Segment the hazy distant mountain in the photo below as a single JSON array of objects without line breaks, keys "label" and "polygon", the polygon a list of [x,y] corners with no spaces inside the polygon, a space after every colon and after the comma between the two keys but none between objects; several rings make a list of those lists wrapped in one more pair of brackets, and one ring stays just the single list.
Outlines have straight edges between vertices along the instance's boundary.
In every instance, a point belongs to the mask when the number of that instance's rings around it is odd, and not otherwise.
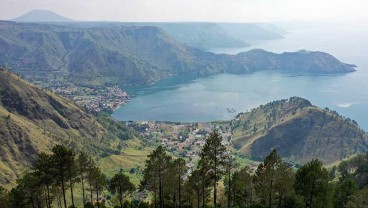
[{"label": "hazy distant mountain", "polygon": [[228,34],[219,24],[215,23],[126,23],[123,25],[130,26],[153,26],[158,27],[162,29],[171,36],[180,42],[189,46],[205,50],[214,48],[231,47],[245,47],[250,46],[245,40],[241,40],[233,37]]},{"label": "hazy distant mountain", "polygon": [[215,48],[245,47],[249,46],[249,41],[279,39],[283,38],[282,34],[286,34],[286,31],[274,25],[270,24],[242,23],[214,23],[178,22],[176,23],[122,23],[123,25],[132,26],[153,26],[161,28],[171,36],[180,42],[190,46],[206,50]]},{"label": "hazy distant mountain", "polygon": [[33,10],[21,16],[14,19],[12,19],[12,21],[21,22],[70,22],[74,20],[67,18],[48,10]]}]

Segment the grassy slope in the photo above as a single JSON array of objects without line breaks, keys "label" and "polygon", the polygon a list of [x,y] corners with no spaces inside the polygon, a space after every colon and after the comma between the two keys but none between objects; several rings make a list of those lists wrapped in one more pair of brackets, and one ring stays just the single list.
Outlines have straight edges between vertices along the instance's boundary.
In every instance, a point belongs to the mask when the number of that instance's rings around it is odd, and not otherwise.
[{"label": "grassy slope", "polygon": [[306,100],[299,98],[292,98],[288,100],[277,101],[257,108],[248,113],[241,114],[234,123],[234,130],[233,143],[241,152],[250,154],[255,159],[264,157],[273,148],[277,148],[282,156],[294,160],[304,162],[314,158],[319,158],[326,164],[330,164],[355,154],[368,150],[368,141],[367,134],[360,129],[354,122],[339,115],[334,112],[319,108],[312,105]]}]

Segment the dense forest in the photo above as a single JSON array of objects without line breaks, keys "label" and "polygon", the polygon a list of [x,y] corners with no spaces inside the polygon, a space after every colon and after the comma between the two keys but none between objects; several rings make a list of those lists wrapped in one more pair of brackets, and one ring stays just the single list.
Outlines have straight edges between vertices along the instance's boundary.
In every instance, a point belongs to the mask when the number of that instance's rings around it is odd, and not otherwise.
[{"label": "dense forest", "polygon": [[[121,172],[116,173],[109,179],[96,164],[92,157],[82,152],[77,153],[68,147],[61,145],[54,146],[50,154],[39,153],[37,158],[32,167],[22,178],[17,181],[17,186],[9,191],[0,187],[0,208],[10,208],[77,207],[76,204],[84,204],[84,207],[160,207],[259,207],[301,207],[318,208],[333,207],[337,208],[348,207],[366,207],[368,202],[368,154],[360,155],[346,161],[328,171],[319,160],[315,159],[296,169],[282,160],[274,148],[253,172],[250,167],[240,167],[231,154],[222,143],[222,138],[218,132],[213,131],[208,137],[202,149],[197,167],[193,169],[188,168],[184,158],[175,158],[160,145],[148,155],[140,184],[136,186],[130,180],[128,176]],[[78,192],[82,196],[76,196]]]}]

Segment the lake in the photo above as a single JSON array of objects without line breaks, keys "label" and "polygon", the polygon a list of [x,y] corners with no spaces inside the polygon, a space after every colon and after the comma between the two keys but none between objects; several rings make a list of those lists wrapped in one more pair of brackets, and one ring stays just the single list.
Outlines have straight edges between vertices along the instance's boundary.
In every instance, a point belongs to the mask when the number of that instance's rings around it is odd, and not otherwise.
[{"label": "lake", "polygon": [[[172,77],[158,82],[152,85],[128,89],[129,93],[133,95],[133,99],[127,104],[118,109],[113,113],[113,117],[119,120],[131,120],[136,121],[151,120],[188,122],[209,121],[232,119],[237,113],[246,111],[271,101],[297,96],[310,100],[313,104],[323,108],[327,107],[336,111],[345,116],[356,120],[363,129],[368,130],[368,43],[367,39],[368,33],[357,28],[329,28],[322,27],[318,28],[298,29],[287,34],[284,39],[258,42],[252,43],[252,48],[225,48],[209,50],[215,53],[223,53],[234,54],[254,48],[260,48],[274,52],[295,51],[303,49],[324,51],[332,54],[344,62],[358,65],[357,72],[338,75],[306,76],[295,74],[265,71],[241,75],[221,74],[199,79],[188,76]],[[237,112],[229,113],[228,108],[233,108]]]}]

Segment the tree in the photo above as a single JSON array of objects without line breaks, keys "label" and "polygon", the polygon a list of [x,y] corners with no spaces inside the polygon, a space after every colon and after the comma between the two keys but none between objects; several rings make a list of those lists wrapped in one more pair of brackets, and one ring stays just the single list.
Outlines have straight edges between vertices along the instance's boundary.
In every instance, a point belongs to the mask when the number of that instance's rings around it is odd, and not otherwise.
[{"label": "tree", "polygon": [[9,206],[8,202],[9,200],[9,195],[6,189],[1,186],[0,187],[0,208],[8,208]]},{"label": "tree", "polygon": [[82,188],[82,192],[83,206],[84,206],[86,202],[85,189],[85,174],[88,173],[88,169],[91,165],[90,159],[88,157],[86,153],[82,152],[80,152],[77,159],[78,169],[79,174],[81,181]]},{"label": "tree", "polygon": [[54,174],[55,170],[53,166],[52,156],[45,153],[38,154],[33,170],[34,169],[36,177],[39,179],[40,183],[41,183],[45,186],[46,190],[46,195],[47,195],[46,199],[47,205],[48,208],[51,208],[52,200],[50,192],[51,187],[54,182]]},{"label": "tree", "polygon": [[123,208],[123,194],[129,191],[133,191],[135,188],[133,184],[130,181],[129,177],[122,173],[118,173],[117,174],[116,173],[110,181],[109,188],[109,189],[111,192],[115,192],[119,194],[119,196],[120,208]]},{"label": "tree", "polygon": [[176,180],[177,188],[178,192],[178,196],[179,208],[183,207],[182,206],[182,186],[183,188],[185,174],[187,170],[185,159],[179,158],[173,161],[173,169],[174,177]]},{"label": "tree", "polygon": [[93,160],[91,159],[93,158],[89,158],[89,162],[86,170],[89,187],[90,195],[90,203],[93,204],[93,195],[95,184],[94,182],[94,178],[93,178],[95,174],[96,166]]},{"label": "tree", "polygon": [[274,186],[275,194],[276,198],[274,199],[277,200],[277,207],[281,208],[282,207],[287,207],[287,205],[291,203],[294,204],[294,198],[295,194],[294,187],[293,188],[295,181],[295,175],[292,169],[287,166],[283,161],[277,168]]},{"label": "tree", "polygon": [[208,173],[209,168],[205,158],[201,158],[201,160],[200,160],[197,168],[199,172],[201,178],[201,182],[202,196],[202,207],[204,208],[207,203],[209,190],[208,190],[211,185],[211,180]]},{"label": "tree", "polygon": [[203,164],[203,167],[206,167],[207,172],[206,175],[208,175],[212,182],[213,188],[213,193],[214,207],[216,208],[217,204],[217,185],[219,180],[220,180],[224,173],[224,169],[226,162],[226,148],[222,143],[222,138],[218,132],[214,130],[209,136],[207,139],[205,144],[200,154],[201,159]]},{"label": "tree", "polygon": [[334,208],[344,208],[346,205],[348,201],[348,199],[357,189],[358,191],[358,187],[355,181],[349,178],[345,178],[345,179],[336,185],[334,193],[334,198],[333,196],[334,202]]},{"label": "tree", "polygon": [[10,191],[9,195],[8,204],[10,208],[21,208],[28,207],[29,203],[26,198],[27,194],[22,188],[17,186]]},{"label": "tree", "polygon": [[238,171],[234,172],[231,178],[231,183],[230,187],[232,190],[232,195],[233,203],[235,207],[248,207],[252,205],[253,191],[253,186],[251,174],[249,172],[249,167],[244,167]]},{"label": "tree", "polygon": [[202,187],[202,183],[201,185],[202,179],[201,172],[199,169],[195,169],[189,177],[188,180],[185,185],[186,185],[186,189],[187,195],[189,195],[194,194],[197,200],[196,199],[197,204],[197,208],[201,207],[200,206],[201,200],[201,194],[203,198],[204,196],[203,197]]},{"label": "tree", "polygon": [[165,178],[164,178],[170,167],[172,159],[171,156],[167,155],[165,151],[162,146],[158,146],[152,153],[148,155],[148,159],[146,161],[143,180],[141,183],[141,185],[154,193],[155,208],[157,205],[157,192],[159,196],[159,204],[160,208],[163,208],[164,204],[164,198]]},{"label": "tree", "polygon": [[100,193],[102,193],[106,184],[106,178],[105,174],[102,173],[100,168],[98,167],[93,167],[91,171],[91,183],[93,184],[95,193],[96,193],[96,203],[98,208],[100,208],[99,197],[100,199]]},{"label": "tree", "polygon": [[363,208],[367,207],[368,203],[368,197],[367,199],[368,193],[368,187],[365,188],[361,190],[359,190],[355,192],[350,196],[348,201],[346,205],[346,208]]},{"label": "tree", "polygon": [[226,176],[225,180],[227,195],[227,207],[230,208],[232,203],[232,194],[234,186],[232,184],[232,173],[234,170],[238,165],[235,160],[231,155],[228,155],[226,158],[225,168]]},{"label": "tree", "polygon": [[282,160],[274,148],[271,152],[257,168],[254,179],[255,190],[256,190],[258,196],[262,199],[261,204],[266,205],[271,208],[275,203],[279,207],[283,206],[286,197],[292,194],[290,192],[293,188],[294,175],[292,171]]},{"label": "tree", "polygon": [[322,162],[314,158],[312,161],[304,165],[297,171],[296,176],[295,187],[296,193],[304,197],[305,205],[310,208],[315,207],[327,207],[328,203],[328,193],[329,189],[328,184],[329,179],[328,178],[328,173],[326,169],[322,166]]},{"label": "tree", "polygon": [[[53,153],[52,158],[53,164],[55,168],[55,177],[57,181],[61,184],[62,190],[63,200],[64,204],[64,208],[67,208],[66,195],[65,193],[66,189],[66,181],[68,180],[68,176],[71,177],[71,176],[69,172],[72,164],[74,160],[74,155],[73,151],[62,145],[57,145],[53,147],[52,151]],[[72,197],[73,202],[73,206],[74,208],[74,204],[73,195]]]},{"label": "tree", "polygon": [[43,192],[43,188],[40,184],[40,182],[34,173],[35,172],[30,172],[28,173],[27,173],[21,178],[17,180],[17,187],[13,189],[11,193],[13,198],[12,199],[13,204],[16,207],[20,206],[23,207],[31,206],[32,208],[39,207],[43,207],[43,202],[42,198]]}]

